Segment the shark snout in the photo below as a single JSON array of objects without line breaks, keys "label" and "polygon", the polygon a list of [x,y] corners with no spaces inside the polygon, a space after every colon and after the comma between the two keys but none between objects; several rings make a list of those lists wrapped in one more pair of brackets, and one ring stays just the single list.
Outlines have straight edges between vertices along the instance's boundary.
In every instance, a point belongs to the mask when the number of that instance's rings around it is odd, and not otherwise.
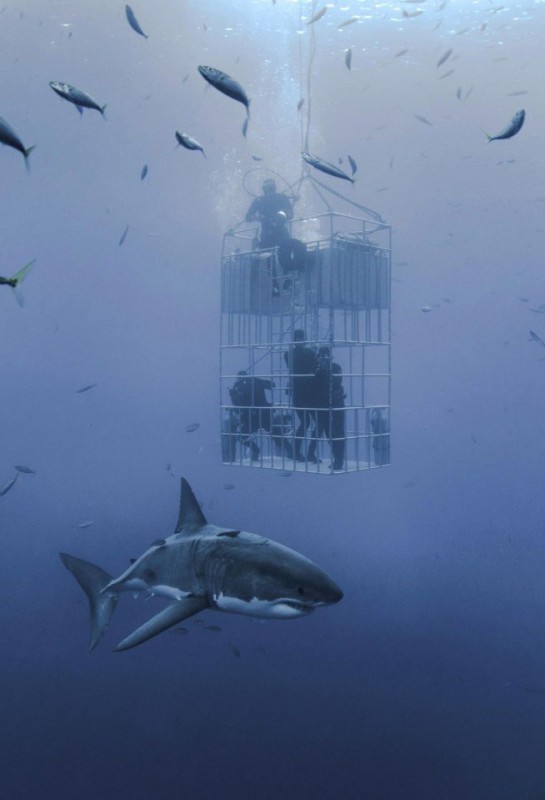
[{"label": "shark snout", "polygon": [[340,588],[334,581],[330,580],[330,583],[325,593],[324,602],[328,604],[334,604],[339,602],[344,597],[344,593]]}]

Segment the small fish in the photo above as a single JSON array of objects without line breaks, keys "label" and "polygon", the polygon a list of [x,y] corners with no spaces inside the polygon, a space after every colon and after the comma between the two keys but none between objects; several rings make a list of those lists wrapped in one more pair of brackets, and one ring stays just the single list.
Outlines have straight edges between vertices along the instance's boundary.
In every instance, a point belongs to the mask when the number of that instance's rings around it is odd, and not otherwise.
[{"label": "small fish", "polygon": [[355,175],[358,169],[356,161],[349,154],[347,157],[351,168],[352,174],[353,175]]},{"label": "small fish", "polygon": [[462,88],[459,86],[456,93],[456,96],[458,100],[461,100],[462,94]]},{"label": "small fish", "polygon": [[438,79],[443,79],[453,74],[455,70],[456,69],[451,69],[445,73],[441,75],[440,75]]},{"label": "small fish", "polygon": [[93,109],[99,111],[105,119],[104,112],[107,104],[101,106],[89,95],[81,90],[62,82],[52,81],[49,84],[53,91],[62,98],[75,105],[81,115],[83,108]]},{"label": "small fish", "polygon": [[495,140],[508,139],[516,135],[521,129],[524,123],[525,117],[525,110],[523,109],[517,111],[510,123],[501,131],[497,135],[491,136],[486,133],[489,142]]},{"label": "small fish", "polygon": [[477,443],[477,439],[473,433],[470,433],[470,436],[473,443],[475,444]]},{"label": "small fish", "polygon": [[438,68],[444,64],[450,57],[452,54],[453,50],[454,49],[450,48],[446,51],[445,51],[438,61],[436,65],[436,68]]},{"label": "small fish", "polygon": [[408,48],[404,48],[396,53],[394,57],[397,58],[398,58],[404,55],[408,52]]},{"label": "small fish", "polygon": [[125,12],[127,20],[131,28],[146,39],[149,38],[143,31],[133,11],[129,5],[125,5]]},{"label": "small fish", "polygon": [[212,632],[217,633],[222,632],[222,628],[220,626],[216,625],[208,625],[203,627],[203,629]]},{"label": "small fish", "polygon": [[511,97],[522,96],[527,94],[529,93],[525,90],[518,90],[520,91],[515,91],[508,94],[506,95]]},{"label": "small fish", "polygon": [[118,243],[118,246],[121,246],[124,242],[126,238],[129,228],[129,226],[127,225]]},{"label": "small fish", "polygon": [[307,26],[312,24],[316,22],[323,17],[327,10],[327,6],[325,6],[319,11],[307,22]]},{"label": "small fish", "polygon": [[240,657],[241,655],[240,650],[231,642],[229,642],[229,647],[231,651],[235,657]]},{"label": "small fish", "polygon": [[284,478],[288,478],[292,477],[293,473],[293,471],[281,470],[276,473],[278,477]]},{"label": "small fish", "polygon": [[470,30],[470,27],[465,27],[467,28],[464,28],[454,34],[456,36],[460,36],[464,34]]},{"label": "small fish", "polygon": [[86,521],[77,525],[77,528],[80,529],[86,529],[90,527],[94,524],[93,521]]},{"label": "small fish", "polygon": [[201,75],[206,81],[220,92],[233,99],[241,103],[245,106],[249,118],[249,109],[250,101],[241,85],[235,80],[225,73],[215,68],[208,66],[198,66],[198,70]]},{"label": "small fish", "polygon": [[10,125],[0,116],[0,143],[13,148],[20,152],[24,157],[27,168],[28,170],[28,157],[35,147],[34,145],[26,149],[21,140]]},{"label": "small fish", "polygon": [[422,116],[417,114],[416,116],[415,114],[415,118],[423,123],[428,125],[431,126],[433,125],[429,120]]},{"label": "small fish", "polygon": [[15,469],[19,472],[25,474],[35,474],[34,470],[26,466],[22,465],[15,465]]},{"label": "small fish", "polygon": [[186,429],[185,427],[186,432],[190,433],[195,431],[199,429],[200,425],[200,423],[193,423],[186,425]]},{"label": "small fish", "polygon": [[148,166],[146,163],[142,168],[140,178],[142,180],[144,180],[148,173]]},{"label": "small fish", "polygon": [[297,105],[297,109],[298,113],[302,108],[304,103],[304,98],[301,98],[298,103]]},{"label": "small fish", "polygon": [[170,630],[169,633],[174,635],[183,636],[187,635],[189,633],[188,629],[181,626],[180,626]]},{"label": "small fish", "polygon": [[76,393],[84,393],[97,386],[97,383],[91,383],[93,384],[86,385],[77,390],[76,389]]},{"label": "small fish", "polygon": [[346,66],[349,71],[351,70],[352,53],[352,49],[348,49],[346,52],[345,57],[345,62]]},{"label": "small fish", "polygon": [[545,347],[545,341],[534,332],[535,331],[530,330],[529,333],[533,340],[544,347]]},{"label": "small fish", "polygon": [[422,306],[421,309],[422,312],[427,313],[431,312],[432,311],[432,307],[430,306]]},{"label": "small fish", "polygon": [[302,152],[302,157],[306,162],[316,169],[332,176],[347,180],[353,183],[355,182],[354,178],[349,176],[343,171],[332,164],[323,160],[318,157],[307,152]]},{"label": "small fish", "polygon": [[223,485],[224,490],[233,490],[235,489],[235,485],[231,483],[227,483]]},{"label": "small fish", "polygon": [[200,151],[206,159],[206,155],[202,146],[198,141],[189,135],[179,131],[175,131],[175,137],[179,145],[184,146],[186,149]]},{"label": "small fish", "polygon": [[[337,26],[337,29],[341,29],[357,22],[362,18],[359,16],[354,16],[350,18],[341,23]],[[325,9],[324,12],[325,14]]]},{"label": "small fish", "polygon": [[4,496],[13,486],[16,482],[19,476],[18,472],[15,477],[9,481],[0,488],[0,497]]},{"label": "small fish", "polygon": [[258,156],[252,155],[252,159],[257,162],[263,161],[263,158]]},{"label": "small fish", "polygon": [[422,10],[417,10],[413,12],[408,12],[404,10],[402,12],[404,18],[413,18],[418,16],[424,13],[424,11]]}]

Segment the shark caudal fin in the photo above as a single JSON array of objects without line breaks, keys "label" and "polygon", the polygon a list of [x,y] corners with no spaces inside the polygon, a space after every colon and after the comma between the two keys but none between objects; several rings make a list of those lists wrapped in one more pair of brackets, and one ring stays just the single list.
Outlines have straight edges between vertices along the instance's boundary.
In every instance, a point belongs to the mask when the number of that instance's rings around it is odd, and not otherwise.
[{"label": "shark caudal fin", "polygon": [[98,645],[108,626],[118,599],[117,595],[101,592],[111,582],[112,578],[106,571],[91,563],[64,553],[59,553],[61,560],[65,566],[74,576],[89,599],[90,617],[90,652]]}]

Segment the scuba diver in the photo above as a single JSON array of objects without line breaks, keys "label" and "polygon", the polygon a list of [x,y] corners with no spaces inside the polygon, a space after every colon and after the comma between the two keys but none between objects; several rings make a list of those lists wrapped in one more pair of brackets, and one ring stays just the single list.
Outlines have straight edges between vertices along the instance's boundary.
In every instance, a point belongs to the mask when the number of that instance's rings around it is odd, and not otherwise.
[{"label": "scuba diver", "polygon": [[293,218],[293,211],[291,203],[286,195],[277,193],[275,180],[268,178],[262,184],[263,194],[252,201],[245,218],[246,222],[259,221],[261,226],[259,245],[260,249],[275,248],[290,238],[287,223]]},{"label": "scuba diver", "polygon": [[237,379],[229,392],[233,406],[237,407],[238,415],[238,424],[234,414],[231,430],[238,428],[241,443],[246,447],[250,447],[251,461],[258,461],[260,457],[260,449],[251,436],[260,429],[269,433],[278,453],[293,459],[293,452],[290,441],[286,438],[287,430],[287,420],[277,414],[271,403],[267,399],[265,392],[274,388],[274,382],[264,378],[249,376],[246,371],[242,370],[237,373]]}]

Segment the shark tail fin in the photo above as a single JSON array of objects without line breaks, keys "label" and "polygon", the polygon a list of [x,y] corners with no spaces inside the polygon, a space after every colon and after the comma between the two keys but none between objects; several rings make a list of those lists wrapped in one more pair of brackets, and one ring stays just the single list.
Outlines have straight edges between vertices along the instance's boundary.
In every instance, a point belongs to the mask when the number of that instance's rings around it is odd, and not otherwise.
[{"label": "shark tail fin", "polygon": [[104,119],[106,119],[105,110],[107,106],[107,104],[104,104],[99,110]]},{"label": "shark tail fin", "polygon": [[64,565],[74,576],[88,597],[90,612],[90,650],[94,649],[99,643],[107,628],[117,603],[118,596],[103,591],[113,578],[106,571],[91,563],[64,553],[59,553],[60,557]]}]

